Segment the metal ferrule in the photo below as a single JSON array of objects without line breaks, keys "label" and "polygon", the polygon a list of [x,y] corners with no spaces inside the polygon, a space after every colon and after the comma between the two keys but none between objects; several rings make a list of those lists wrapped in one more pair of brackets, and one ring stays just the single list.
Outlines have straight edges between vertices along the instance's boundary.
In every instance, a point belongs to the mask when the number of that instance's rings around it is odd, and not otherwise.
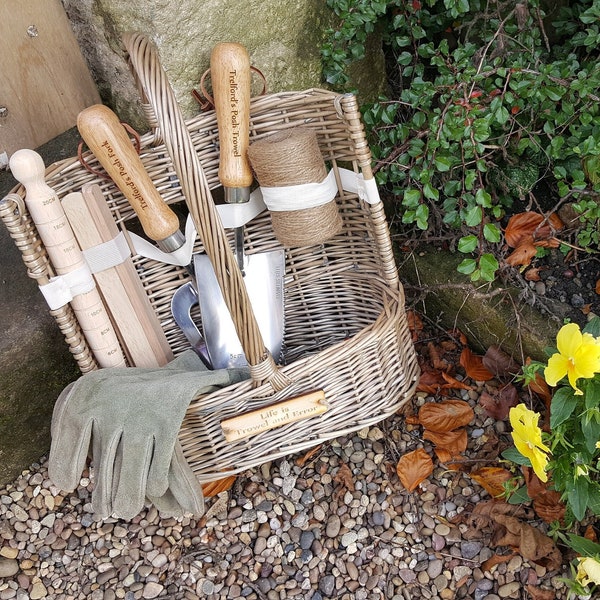
[{"label": "metal ferrule", "polygon": [[224,199],[227,204],[232,204],[245,203],[250,200],[250,187],[224,187]]},{"label": "metal ferrule", "polygon": [[185,243],[185,237],[183,233],[179,230],[178,230],[166,238],[162,240],[157,241],[158,247],[164,252],[171,253],[182,247]]}]

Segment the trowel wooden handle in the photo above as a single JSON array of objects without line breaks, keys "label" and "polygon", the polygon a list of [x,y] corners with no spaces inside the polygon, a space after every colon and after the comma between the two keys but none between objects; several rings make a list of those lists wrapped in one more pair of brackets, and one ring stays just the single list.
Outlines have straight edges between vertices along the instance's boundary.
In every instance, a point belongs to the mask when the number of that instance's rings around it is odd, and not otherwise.
[{"label": "trowel wooden handle", "polygon": [[253,177],[247,154],[249,142],[250,75],[250,63],[248,54],[244,46],[238,43],[218,43],[211,52],[210,69],[212,86],[219,133],[220,154],[219,179],[225,188],[249,188],[252,183]]},{"label": "trowel wooden handle", "polygon": [[153,240],[160,242],[179,233],[179,221],[177,216],[162,199],[142,163],[117,115],[108,107],[99,104],[88,107],[78,114],[77,126],[83,139],[134,209],[147,236]]}]

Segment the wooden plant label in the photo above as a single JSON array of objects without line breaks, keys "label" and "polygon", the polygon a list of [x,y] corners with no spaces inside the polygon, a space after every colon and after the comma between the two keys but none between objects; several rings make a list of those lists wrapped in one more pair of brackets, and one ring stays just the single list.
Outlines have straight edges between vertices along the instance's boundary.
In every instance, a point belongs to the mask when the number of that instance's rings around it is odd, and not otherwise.
[{"label": "wooden plant label", "polygon": [[287,424],[324,413],[329,408],[323,390],[318,390],[294,398],[225,420],[221,424],[226,441],[230,442],[235,441]]}]

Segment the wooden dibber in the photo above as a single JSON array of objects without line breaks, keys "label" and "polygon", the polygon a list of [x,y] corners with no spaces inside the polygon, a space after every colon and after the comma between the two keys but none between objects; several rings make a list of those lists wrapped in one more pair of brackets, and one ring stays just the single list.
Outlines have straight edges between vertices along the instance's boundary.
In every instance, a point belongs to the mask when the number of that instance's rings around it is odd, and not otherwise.
[{"label": "wooden dibber", "polygon": [[[33,150],[22,149],[11,155],[10,167],[14,177],[24,185],[26,193],[25,202],[33,221],[44,244],[53,266],[58,276],[72,274],[80,269],[87,268],[82,252],[75,238],[60,201],[54,190],[45,183],[45,167],[42,157]],[[100,367],[126,367],[126,362],[113,326],[97,288],[93,286],[87,291],[72,294],[71,305],[86,339]]]},{"label": "wooden dibber", "polygon": [[[162,366],[173,360],[173,355],[165,335],[136,271],[131,258],[126,258],[122,263],[94,273],[94,277],[119,332],[125,351],[132,366],[149,368]],[[111,241],[119,235],[119,230],[113,219],[107,204],[99,186],[95,184],[84,184],[81,193],[73,192],[64,197],[62,203],[70,223],[83,251]]]}]

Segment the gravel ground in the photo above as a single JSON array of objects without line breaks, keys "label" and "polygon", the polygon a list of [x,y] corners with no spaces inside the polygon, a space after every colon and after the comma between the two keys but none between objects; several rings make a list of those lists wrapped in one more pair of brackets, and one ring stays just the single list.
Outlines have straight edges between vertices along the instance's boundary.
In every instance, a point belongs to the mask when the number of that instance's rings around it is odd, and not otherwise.
[{"label": "gravel ground", "polygon": [[[417,426],[407,425],[401,416],[393,416],[375,427],[321,446],[310,456],[292,456],[239,475],[232,489],[206,501],[208,510],[202,518],[160,519],[155,508],[150,506],[129,523],[116,519],[94,522],[90,502],[93,480],[85,471],[77,490],[66,495],[48,481],[45,459],[0,491],[0,600],[50,598],[108,600],[116,598],[229,599],[270,600],[291,598],[319,600],[330,598],[375,600],[532,598],[527,586],[554,591],[556,600],[567,599],[566,587],[558,578],[565,575],[528,562],[508,548],[490,546],[490,531],[474,529],[461,519],[490,496],[466,475],[436,463],[434,473],[411,494],[402,486],[395,471],[396,462],[405,452],[421,447],[431,450]],[[469,427],[469,456],[474,457],[504,434],[504,423],[484,418],[473,391],[462,393],[475,409],[476,419]],[[486,569],[486,561],[499,553],[508,559]],[[431,400],[419,395],[416,404]]]}]

